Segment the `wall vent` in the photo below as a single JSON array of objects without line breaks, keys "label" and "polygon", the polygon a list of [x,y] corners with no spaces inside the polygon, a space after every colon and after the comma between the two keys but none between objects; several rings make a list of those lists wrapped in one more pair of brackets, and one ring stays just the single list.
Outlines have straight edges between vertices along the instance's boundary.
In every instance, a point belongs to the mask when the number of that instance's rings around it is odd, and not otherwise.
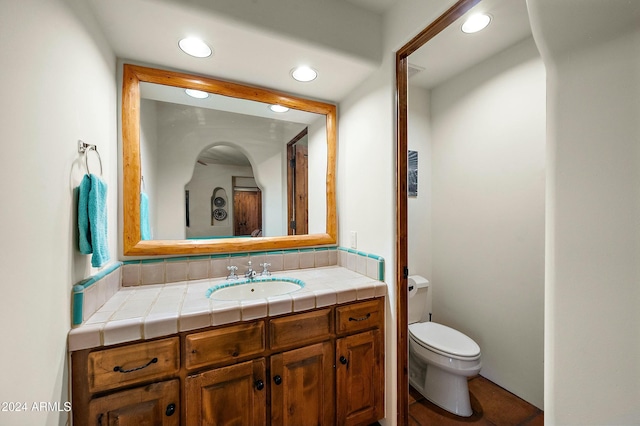
[{"label": "wall vent", "polygon": [[408,77],[409,79],[415,75],[425,70],[425,68],[423,67],[418,66],[414,64],[409,63],[408,66]]}]

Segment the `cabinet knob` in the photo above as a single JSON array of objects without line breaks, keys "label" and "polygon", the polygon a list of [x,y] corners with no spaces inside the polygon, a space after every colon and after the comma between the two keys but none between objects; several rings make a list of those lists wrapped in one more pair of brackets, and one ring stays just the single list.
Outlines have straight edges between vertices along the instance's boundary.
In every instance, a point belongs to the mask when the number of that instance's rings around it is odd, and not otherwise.
[{"label": "cabinet knob", "polygon": [[273,378],[275,384],[278,385],[280,385],[282,383],[282,379],[281,376],[277,375]]},{"label": "cabinet knob", "polygon": [[341,364],[346,365],[348,364],[348,360],[343,356],[340,356],[339,360]]},{"label": "cabinet knob", "polygon": [[264,383],[263,381],[259,379],[254,382],[254,384],[257,390],[260,391],[264,389]]},{"label": "cabinet knob", "polygon": [[175,413],[176,409],[176,407],[175,403],[170,403],[166,408],[165,415],[167,416],[171,416]]}]

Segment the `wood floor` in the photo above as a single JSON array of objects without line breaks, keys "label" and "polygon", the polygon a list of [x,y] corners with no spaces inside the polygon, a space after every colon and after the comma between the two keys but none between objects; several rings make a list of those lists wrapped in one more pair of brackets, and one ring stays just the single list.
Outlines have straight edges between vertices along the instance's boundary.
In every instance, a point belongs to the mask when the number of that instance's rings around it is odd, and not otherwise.
[{"label": "wood floor", "polygon": [[472,416],[465,418],[456,416],[431,403],[414,389],[410,387],[409,405],[409,426],[453,426],[458,425],[513,426],[544,426],[544,412],[481,376],[477,376],[469,380],[470,399],[473,411]]}]

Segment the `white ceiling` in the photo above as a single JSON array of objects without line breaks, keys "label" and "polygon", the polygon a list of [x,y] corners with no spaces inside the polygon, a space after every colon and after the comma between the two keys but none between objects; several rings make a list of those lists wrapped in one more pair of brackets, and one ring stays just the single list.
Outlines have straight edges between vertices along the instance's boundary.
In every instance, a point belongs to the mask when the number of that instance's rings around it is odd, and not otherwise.
[{"label": "white ceiling", "polygon": [[399,1],[397,0],[345,0],[350,3],[354,4],[377,13],[383,13],[394,5]]},{"label": "white ceiling", "polygon": [[[423,70],[410,77],[410,84],[421,87],[428,88],[434,87],[450,78],[524,39],[531,36],[531,32],[525,0],[483,0],[473,8],[455,23],[451,25],[409,57],[409,65]],[[488,13],[492,18],[490,25],[480,32],[473,34],[466,34],[461,31],[461,26],[467,17],[476,13]]]},{"label": "white ceiling", "polygon": [[[91,8],[117,57],[146,64],[271,88],[324,101],[338,102],[380,66],[382,31],[381,15],[343,0],[279,0],[267,9],[263,0],[234,0],[230,2],[213,2],[209,0],[89,0]],[[178,42],[182,37],[196,35],[208,42],[215,52],[209,58],[193,58],[183,53],[178,47]],[[319,71],[318,79],[308,83],[298,83],[290,77],[290,70],[303,63]],[[294,7],[283,8],[292,2],[309,11],[308,22],[302,21]],[[379,0],[367,0],[379,5]],[[219,12],[214,7],[227,8]],[[359,24],[349,26],[349,20]],[[267,10],[274,15],[266,16]]]},{"label": "white ceiling", "polygon": [[[271,88],[302,96],[336,103],[340,101],[380,66],[382,61],[383,13],[400,0],[234,0],[230,2],[217,2],[209,0],[89,0],[90,6],[117,57],[127,61],[177,70]],[[527,18],[525,0],[483,0],[473,9],[485,9],[495,17],[488,29],[472,37],[463,35],[455,24],[410,58],[410,63],[427,69],[411,79],[412,84],[432,85],[528,36],[530,32]],[[215,53],[207,58],[193,58],[183,53],[177,46],[179,39],[195,34],[208,41]],[[291,68],[306,63],[319,71],[319,77],[311,83],[298,83],[290,77]]]}]

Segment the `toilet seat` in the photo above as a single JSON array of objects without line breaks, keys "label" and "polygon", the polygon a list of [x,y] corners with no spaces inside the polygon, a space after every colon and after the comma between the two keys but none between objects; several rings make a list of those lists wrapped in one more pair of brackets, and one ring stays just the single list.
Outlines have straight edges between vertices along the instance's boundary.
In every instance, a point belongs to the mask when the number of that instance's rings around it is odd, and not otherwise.
[{"label": "toilet seat", "polygon": [[409,333],[412,340],[417,344],[426,349],[447,357],[463,360],[477,360],[480,356],[480,348],[477,343],[463,333],[444,325],[432,322],[409,324]]}]

